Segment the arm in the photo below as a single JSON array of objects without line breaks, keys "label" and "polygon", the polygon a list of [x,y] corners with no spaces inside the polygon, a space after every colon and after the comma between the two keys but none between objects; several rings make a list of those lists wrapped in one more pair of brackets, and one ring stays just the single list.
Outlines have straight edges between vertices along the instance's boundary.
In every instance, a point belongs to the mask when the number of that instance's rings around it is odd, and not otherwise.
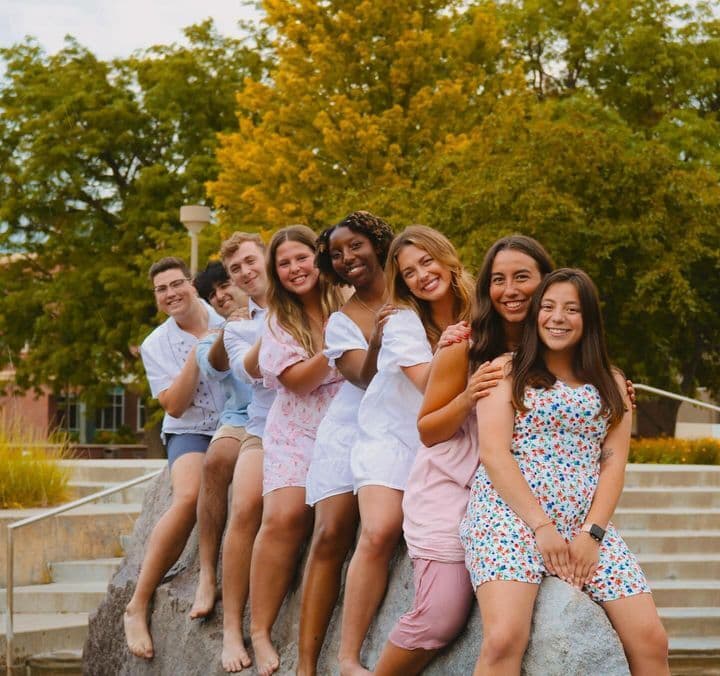
[{"label": "arm", "polygon": [[260,337],[246,352],[242,360],[244,372],[252,378],[258,379],[262,377],[259,367],[259,354],[262,342]]},{"label": "arm", "polygon": [[488,395],[477,403],[478,441],[481,461],[496,491],[507,504],[532,530],[535,535],[538,548],[550,573],[566,579],[571,575],[568,563],[568,546],[538,502],[527,483],[517,463],[510,452],[514,422],[514,411],[512,403],[511,378],[506,376]]},{"label": "arm", "polygon": [[171,416],[177,418],[181,416],[191,406],[200,375],[196,359],[194,346],[191,350],[183,367],[180,372],[169,387],[158,394],[157,398],[162,408]]},{"label": "arm", "polygon": [[327,359],[321,351],[310,358],[293,364],[285,369],[277,378],[285,388],[298,395],[304,396],[310,393],[320,385],[330,370],[330,367]]},{"label": "arm", "polygon": [[[632,420],[632,407],[626,382],[622,374],[616,373],[615,380],[619,390],[622,394],[626,409],[622,419],[608,431],[601,449],[599,479],[591,505],[585,520],[585,524],[596,524],[606,529],[622,493],[629,448]],[[570,551],[573,568],[573,583],[579,588],[592,579],[598,566],[600,543],[596,542],[587,532],[580,531],[570,545]]]},{"label": "arm", "polygon": [[448,346],[437,352],[432,361],[429,379],[418,421],[418,428],[422,442],[427,446],[444,441],[452,437],[463,424],[479,399],[488,395],[490,388],[494,387],[502,380],[505,361],[487,362],[478,367],[468,380],[467,375],[469,362],[468,343],[463,341]]},{"label": "arm", "polygon": [[228,355],[224,343],[224,329],[221,329],[217,337],[210,348],[207,356],[209,364],[217,371],[228,371],[230,367]]},{"label": "arm", "polygon": [[427,362],[409,366],[400,367],[403,372],[407,377],[420,392],[424,394],[430,373],[430,362]]}]

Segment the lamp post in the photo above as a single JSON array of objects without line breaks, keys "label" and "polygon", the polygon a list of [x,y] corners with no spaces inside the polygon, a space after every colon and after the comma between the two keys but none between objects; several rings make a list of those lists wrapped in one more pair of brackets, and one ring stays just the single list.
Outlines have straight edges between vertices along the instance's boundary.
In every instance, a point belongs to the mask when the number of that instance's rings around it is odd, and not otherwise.
[{"label": "lamp post", "polygon": [[198,235],[205,226],[210,223],[210,208],[205,206],[197,205],[185,205],[180,208],[180,220],[187,229],[191,239],[191,252],[190,271],[193,276],[196,274],[198,261]]}]

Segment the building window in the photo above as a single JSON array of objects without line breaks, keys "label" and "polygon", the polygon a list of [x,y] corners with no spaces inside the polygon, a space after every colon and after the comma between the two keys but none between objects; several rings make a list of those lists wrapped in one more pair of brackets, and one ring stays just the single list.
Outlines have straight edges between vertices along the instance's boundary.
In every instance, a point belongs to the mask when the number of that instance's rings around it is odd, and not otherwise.
[{"label": "building window", "polygon": [[108,394],[108,401],[105,406],[96,409],[96,429],[102,431],[117,431],[124,423],[124,390],[121,388],[115,388]]},{"label": "building window", "polygon": [[137,424],[136,428],[138,432],[143,432],[145,427],[146,419],[146,411],[144,401],[142,397],[138,397],[137,402],[137,414],[136,416]]},{"label": "building window", "polygon": [[58,396],[56,400],[57,406],[57,413],[58,427],[71,432],[79,432],[80,428],[80,404],[75,395],[69,395],[67,396]]}]

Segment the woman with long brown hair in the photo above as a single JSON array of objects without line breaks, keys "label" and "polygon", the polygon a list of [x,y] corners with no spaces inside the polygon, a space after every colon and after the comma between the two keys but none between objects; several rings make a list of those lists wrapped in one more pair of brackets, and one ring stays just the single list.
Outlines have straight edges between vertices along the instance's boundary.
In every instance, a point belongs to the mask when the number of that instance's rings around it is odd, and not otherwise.
[{"label": "woman with long brown hair", "polygon": [[250,575],[251,636],[258,674],[268,676],[279,669],[279,656],[271,642],[270,633],[293,575],[302,543],[309,533],[312,522],[312,512],[305,502],[306,476],[318,426],[341,383],[342,377],[329,363],[322,351],[324,326],[329,316],[340,307],[342,299],[337,288],[325,282],[314,263],[316,234],[306,226],[293,225],[276,232],[270,243],[267,256],[269,317],[259,348],[258,365],[266,386],[277,390],[277,395],[268,414],[263,440],[263,517],[253,550]]},{"label": "woman with long brown hair", "polygon": [[389,251],[386,272],[390,300],[399,310],[387,319],[383,332],[382,345],[377,362],[377,373],[368,387],[359,410],[359,435],[350,457],[361,520],[360,537],[348,571],[345,592],[340,651],[340,670],[343,675],[367,672],[360,664],[360,650],[369,625],[385,591],[389,562],[402,530],[402,495],[419,442],[416,420],[426,382],[433,350],[444,328],[461,320],[470,320],[472,300],[472,283],[449,240],[438,232],[425,226],[410,226],[394,239]]}]

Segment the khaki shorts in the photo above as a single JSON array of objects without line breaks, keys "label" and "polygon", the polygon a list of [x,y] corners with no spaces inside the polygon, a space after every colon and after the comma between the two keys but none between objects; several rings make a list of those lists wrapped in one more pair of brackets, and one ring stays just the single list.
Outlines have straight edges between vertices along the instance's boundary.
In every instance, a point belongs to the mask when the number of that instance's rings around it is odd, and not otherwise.
[{"label": "khaki shorts", "polygon": [[223,438],[231,438],[237,440],[240,445],[239,454],[251,449],[256,449],[263,450],[261,438],[247,432],[244,427],[224,424],[220,426],[212,437],[211,444],[217,440]]}]

